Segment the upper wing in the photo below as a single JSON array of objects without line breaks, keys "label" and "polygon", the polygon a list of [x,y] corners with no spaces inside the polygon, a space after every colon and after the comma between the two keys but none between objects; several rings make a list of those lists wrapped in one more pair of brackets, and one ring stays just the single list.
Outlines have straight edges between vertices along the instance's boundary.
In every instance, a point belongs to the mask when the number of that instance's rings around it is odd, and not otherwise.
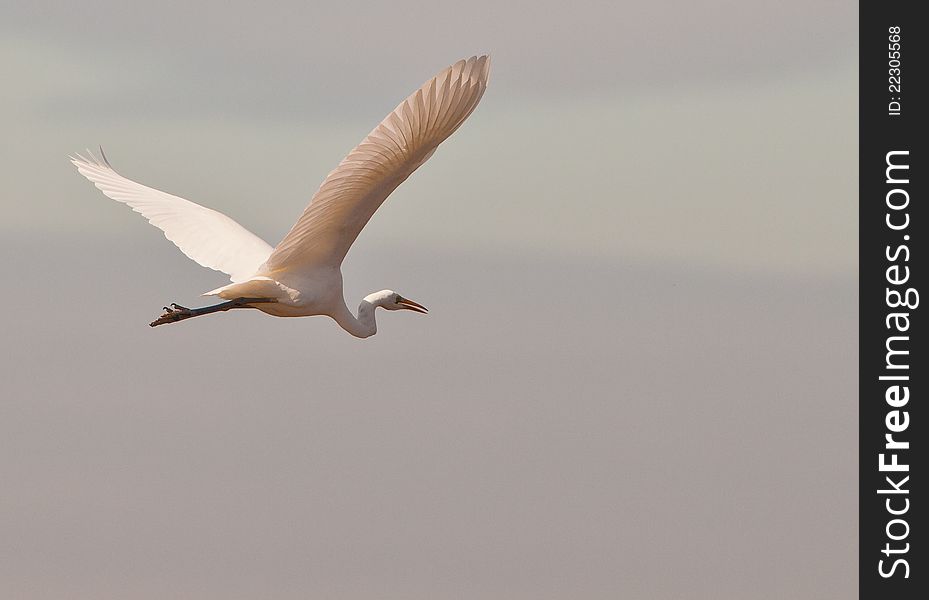
[{"label": "upper wing", "polygon": [[474,110],[486,89],[490,65],[488,55],[460,61],[445,69],[405,100],[374,129],[327,177],[299,219],[273,252],[268,260],[267,269],[271,272],[311,265],[338,266],[364,226],[390,193],[432,155],[438,145],[452,134]]},{"label": "upper wing", "polygon": [[187,256],[201,265],[228,274],[233,282],[247,280],[267,260],[273,249],[270,245],[225,215],[181,198],[148,187],[125,178],[116,172],[108,162],[101,149],[101,161],[88,152],[89,158],[78,154],[70,159],[82,175],[91,181],[108,197],[128,205],[135,211],[141,213],[149,222],[163,231],[166,238],[171,241]]}]

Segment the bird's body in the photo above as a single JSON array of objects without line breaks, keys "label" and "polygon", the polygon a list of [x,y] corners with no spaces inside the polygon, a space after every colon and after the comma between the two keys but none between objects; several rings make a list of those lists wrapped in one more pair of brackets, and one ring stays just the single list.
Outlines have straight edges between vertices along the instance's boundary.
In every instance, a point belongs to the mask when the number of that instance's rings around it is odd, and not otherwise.
[{"label": "bird's body", "polygon": [[487,85],[490,64],[487,55],[457,62],[437,75],[399,105],[331,172],[292,229],[275,248],[221,213],[128,180],[117,173],[101,153],[101,158],[78,156],[71,158],[78,170],[108,196],[132,207],[157,227],[189,257],[204,266],[227,273],[233,282],[206,293],[228,301],[211,307],[188,309],[173,304],[152,326],[234,308],[256,308],[272,316],[289,317],[324,315],[333,318],[341,327],[356,337],[368,337],[376,332],[374,309],[426,311],[423,307],[389,290],[372,293],[362,300],[356,316],[347,307],[343,298],[341,264],[354,240],[387,196],[432,155],[438,145],[452,134],[477,106]]}]

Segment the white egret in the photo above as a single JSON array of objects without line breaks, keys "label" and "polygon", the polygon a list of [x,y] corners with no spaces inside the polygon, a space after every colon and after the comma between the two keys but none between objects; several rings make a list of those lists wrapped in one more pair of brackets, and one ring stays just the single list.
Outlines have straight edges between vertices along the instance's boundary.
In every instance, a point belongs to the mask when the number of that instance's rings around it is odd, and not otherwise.
[{"label": "white egret", "polygon": [[389,290],[372,293],[361,301],[356,317],[344,302],[341,267],[344,257],[363,228],[388,195],[432,155],[439,144],[449,137],[475,109],[487,86],[490,64],[488,55],[461,60],[442,71],[405,100],[376,127],[326,178],[306,209],[283,240],[274,248],[226,215],[124,178],[114,170],[102,152],[99,160],[91,154],[70,157],[77,170],[107,196],[132,207],[154,225],[188,257],[203,266],[229,274],[232,283],[205,293],[228,300],[216,305],[191,309],[175,304],[150,325],[154,326],[236,308],[255,308],[273,316],[289,317],[327,315],[352,335],[363,339],[376,333],[375,308],[428,312],[424,307]]}]

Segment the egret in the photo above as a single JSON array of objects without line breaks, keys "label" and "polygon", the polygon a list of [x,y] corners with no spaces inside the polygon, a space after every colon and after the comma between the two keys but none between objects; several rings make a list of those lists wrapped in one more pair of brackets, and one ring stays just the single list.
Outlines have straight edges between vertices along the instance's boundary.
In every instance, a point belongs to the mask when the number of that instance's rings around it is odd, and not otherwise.
[{"label": "egret", "polygon": [[273,316],[288,317],[323,315],[333,319],[350,334],[362,339],[376,334],[375,308],[381,307],[389,311],[408,310],[426,314],[427,308],[388,289],[364,296],[355,316],[344,302],[341,264],[354,240],[387,197],[436,151],[437,146],[449,137],[476,108],[487,86],[491,59],[487,55],[459,61],[443,70],[402,102],[329,174],[289,232],[275,248],[226,215],[181,198],[131,181],[115,171],[100,148],[100,160],[90,153],[69,157],[80,173],[111,199],[127,204],[154,225],[189,258],[203,266],[228,274],[232,283],[205,293],[227,301],[195,309],[172,304],[151,326],[181,321],[192,317],[239,308],[254,308]]}]

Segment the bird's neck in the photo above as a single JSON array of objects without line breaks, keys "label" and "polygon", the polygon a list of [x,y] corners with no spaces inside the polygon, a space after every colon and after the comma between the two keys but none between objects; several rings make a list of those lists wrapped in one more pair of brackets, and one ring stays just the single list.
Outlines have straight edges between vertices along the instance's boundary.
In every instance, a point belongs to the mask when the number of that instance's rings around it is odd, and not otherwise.
[{"label": "bird's neck", "polygon": [[346,331],[352,335],[359,338],[366,338],[374,335],[377,331],[377,327],[375,317],[375,310],[377,305],[366,298],[360,302],[357,318],[342,302],[342,309],[333,316],[337,323]]}]

